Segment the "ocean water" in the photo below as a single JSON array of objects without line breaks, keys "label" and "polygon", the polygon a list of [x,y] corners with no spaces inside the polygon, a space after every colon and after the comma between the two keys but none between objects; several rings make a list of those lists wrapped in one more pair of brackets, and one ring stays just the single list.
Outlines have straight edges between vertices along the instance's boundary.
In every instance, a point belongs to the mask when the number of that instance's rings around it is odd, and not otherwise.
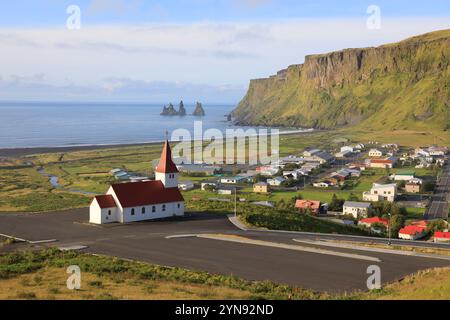
[{"label": "ocean water", "polygon": [[[195,121],[202,121],[203,130],[214,128],[218,129],[225,133],[226,128],[238,128],[227,121],[226,115],[233,111],[234,105],[203,105],[207,116],[203,117],[186,116],[182,117],[176,116],[172,117],[160,116],[163,104],[129,104],[83,103],[13,103],[1,102],[0,107],[0,148],[48,147],[119,144],[125,144],[155,142],[164,140],[168,131],[170,138],[173,131],[177,129],[186,129],[193,135]],[[188,114],[194,111],[194,105],[185,104]]]}]

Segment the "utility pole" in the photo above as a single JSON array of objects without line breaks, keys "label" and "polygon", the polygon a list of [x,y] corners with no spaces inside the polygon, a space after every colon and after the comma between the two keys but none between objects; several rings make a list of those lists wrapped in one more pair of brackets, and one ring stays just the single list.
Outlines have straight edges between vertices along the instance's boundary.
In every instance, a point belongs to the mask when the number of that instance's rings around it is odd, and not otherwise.
[{"label": "utility pole", "polygon": [[237,218],[237,188],[235,188],[235,206],[234,210],[235,218]]},{"label": "utility pole", "polygon": [[392,243],[391,238],[391,213],[388,213],[389,217],[388,230],[388,236],[389,238],[388,243],[389,247]]}]

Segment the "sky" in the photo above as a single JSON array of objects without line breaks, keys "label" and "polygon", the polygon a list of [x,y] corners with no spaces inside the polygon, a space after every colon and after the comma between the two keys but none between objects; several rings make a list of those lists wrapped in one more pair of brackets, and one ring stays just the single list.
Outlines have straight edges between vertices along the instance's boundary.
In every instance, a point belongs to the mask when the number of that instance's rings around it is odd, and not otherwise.
[{"label": "sky", "polygon": [[413,1],[395,0],[349,0],[345,1],[317,0],[169,0],[163,1],[141,0],[16,0],[0,2],[0,100],[43,101],[116,101],[164,103],[176,101],[237,104],[245,94],[250,79],[267,77],[292,64],[302,63],[306,55],[333,51],[346,48],[375,46],[431,31],[450,28],[450,0]]}]

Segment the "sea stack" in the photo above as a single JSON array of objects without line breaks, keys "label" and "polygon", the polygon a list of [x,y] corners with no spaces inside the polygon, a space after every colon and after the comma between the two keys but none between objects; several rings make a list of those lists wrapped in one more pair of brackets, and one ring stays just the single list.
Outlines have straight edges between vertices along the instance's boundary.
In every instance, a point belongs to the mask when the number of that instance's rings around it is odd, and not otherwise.
[{"label": "sea stack", "polygon": [[199,102],[197,102],[196,107],[193,114],[195,116],[205,116],[205,112],[201,103]]}]

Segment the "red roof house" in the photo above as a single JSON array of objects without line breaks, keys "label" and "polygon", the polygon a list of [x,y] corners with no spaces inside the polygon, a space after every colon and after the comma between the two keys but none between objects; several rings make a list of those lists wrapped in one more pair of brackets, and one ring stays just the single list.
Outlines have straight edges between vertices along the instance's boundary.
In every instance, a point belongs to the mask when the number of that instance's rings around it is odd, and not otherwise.
[{"label": "red roof house", "polygon": [[435,232],[435,233],[433,237],[435,242],[450,242],[450,232]]},{"label": "red roof house", "polygon": [[421,238],[425,236],[426,234],[426,227],[420,226],[409,225],[399,230],[399,238],[407,240],[416,240]]},{"label": "red roof house", "polygon": [[368,227],[371,227],[373,224],[378,223],[385,225],[387,228],[389,225],[389,220],[378,217],[374,217],[370,218],[366,218],[359,221],[359,224],[364,225]]},{"label": "red roof house", "polygon": [[297,200],[295,206],[298,209],[302,211],[309,210],[313,213],[316,214],[318,214],[320,210],[321,203],[320,201],[308,200]]}]

